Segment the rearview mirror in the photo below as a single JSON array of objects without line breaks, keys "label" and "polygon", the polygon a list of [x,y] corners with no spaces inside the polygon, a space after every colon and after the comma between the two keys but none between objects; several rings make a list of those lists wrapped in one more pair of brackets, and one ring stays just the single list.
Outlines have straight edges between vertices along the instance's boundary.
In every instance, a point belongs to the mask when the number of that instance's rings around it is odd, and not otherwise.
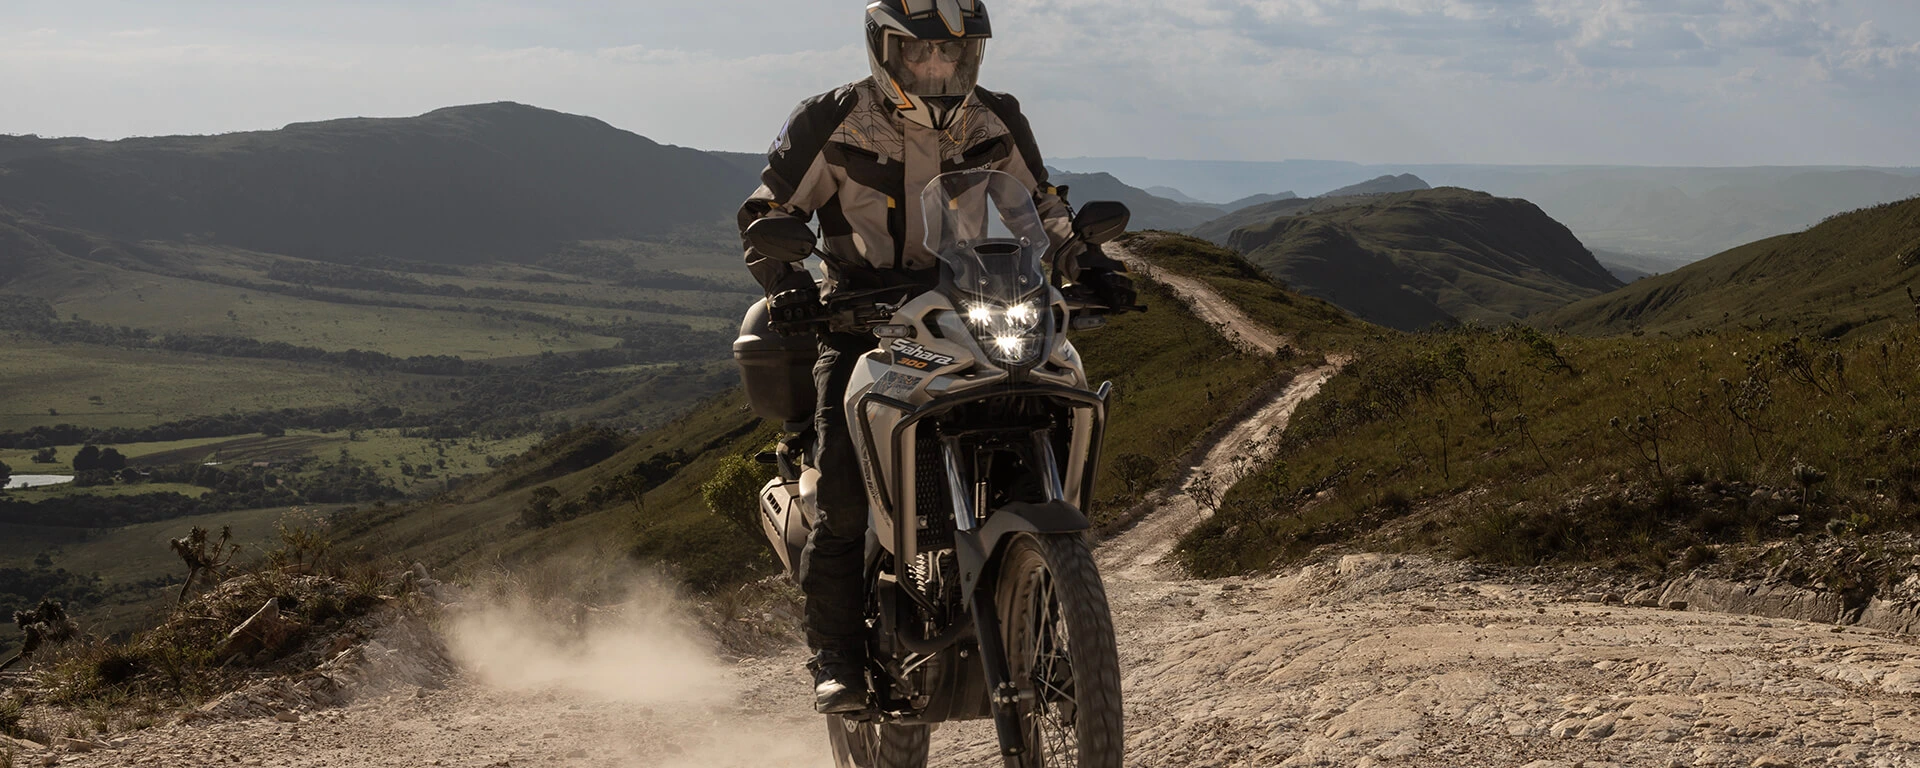
[{"label": "rearview mirror", "polygon": [[1073,221],[1075,229],[1085,241],[1094,244],[1102,244],[1112,241],[1125,232],[1130,220],[1130,211],[1124,204],[1114,201],[1094,201],[1083,204]]},{"label": "rearview mirror", "polygon": [[803,261],[812,253],[817,241],[815,234],[805,222],[791,216],[775,215],[762,218],[750,224],[745,233],[749,245],[760,255],[777,261],[790,263]]}]

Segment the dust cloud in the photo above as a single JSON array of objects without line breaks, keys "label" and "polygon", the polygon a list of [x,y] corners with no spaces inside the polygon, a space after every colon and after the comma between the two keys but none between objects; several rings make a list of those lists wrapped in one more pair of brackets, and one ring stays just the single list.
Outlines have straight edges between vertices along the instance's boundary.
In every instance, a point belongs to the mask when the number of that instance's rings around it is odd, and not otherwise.
[{"label": "dust cloud", "polygon": [[468,600],[451,612],[444,631],[451,654],[474,683],[529,706],[527,731],[592,744],[622,757],[602,764],[622,768],[815,768],[831,765],[824,720],[811,712],[802,696],[769,695],[769,691],[809,692],[793,652],[770,659],[750,658],[734,664],[723,660],[710,633],[700,624],[700,607],[665,577],[620,564],[570,559],[478,579]]}]

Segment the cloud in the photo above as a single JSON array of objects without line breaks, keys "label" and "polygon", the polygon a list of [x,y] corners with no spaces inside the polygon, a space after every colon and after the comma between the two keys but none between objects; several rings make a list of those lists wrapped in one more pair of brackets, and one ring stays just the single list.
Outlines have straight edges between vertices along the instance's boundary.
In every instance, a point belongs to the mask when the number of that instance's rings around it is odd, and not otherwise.
[{"label": "cloud", "polygon": [[[1563,162],[1784,162],[1839,159],[1840,151],[1876,153],[1891,162],[1920,163],[1912,142],[1894,138],[1920,88],[1920,10],[1910,0],[998,0],[984,83],[1020,95],[1050,153],[1207,157]],[[450,104],[509,99],[598,117],[663,142],[741,150],[761,148],[798,99],[866,75],[854,11],[842,0],[802,0],[745,16],[724,7],[585,0],[560,8],[524,0],[356,2],[353,14],[285,4],[232,5],[221,0],[179,0],[162,13],[129,0],[87,0],[117,5],[110,28],[82,13],[0,11],[0,102],[0,131],[107,136],[256,129],[341,115],[412,115]]]}]

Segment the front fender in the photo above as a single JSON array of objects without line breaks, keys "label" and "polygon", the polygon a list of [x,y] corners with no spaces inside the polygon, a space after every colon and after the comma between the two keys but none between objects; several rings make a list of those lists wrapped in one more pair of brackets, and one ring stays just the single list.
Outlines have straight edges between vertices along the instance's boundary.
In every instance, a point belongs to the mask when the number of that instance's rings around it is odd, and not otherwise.
[{"label": "front fender", "polygon": [[1002,507],[989,516],[985,525],[976,530],[956,532],[956,557],[960,572],[962,594],[970,605],[981,579],[997,561],[1007,542],[1014,534],[1025,533],[1047,534],[1084,532],[1092,528],[1089,520],[1080,509],[1064,501],[1039,503],[1015,502]]}]

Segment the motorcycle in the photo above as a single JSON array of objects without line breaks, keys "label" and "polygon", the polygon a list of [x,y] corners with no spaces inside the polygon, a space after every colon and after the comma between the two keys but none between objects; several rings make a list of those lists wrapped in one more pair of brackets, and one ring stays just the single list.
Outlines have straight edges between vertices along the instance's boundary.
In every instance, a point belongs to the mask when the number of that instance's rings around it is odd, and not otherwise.
[{"label": "motorcycle", "polygon": [[[892,288],[847,293],[830,301],[825,330],[870,332],[877,344],[858,363],[845,392],[847,415],[871,509],[866,560],[869,704],[862,712],[828,716],[829,739],[837,764],[845,768],[923,768],[932,728],[946,722],[992,718],[1006,767],[1062,766],[1119,767],[1124,755],[1120,674],[1108,602],[1088,544],[1088,517],[1111,384],[1092,386],[1065,331],[1098,328],[1109,314],[1145,307],[1104,308],[1063,294],[1045,271],[1049,240],[1029,191],[1008,173],[976,169],[937,176],[922,193],[929,249],[939,257],[939,283],[934,289]],[[772,334],[765,300],[749,311],[734,350],[755,412],[785,423],[789,438],[761,458],[778,468],[759,495],[762,528],[788,575],[795,578],[806,539],[819,517],[813,498],[819,477],[802,438],[814,409],[814,336]],[[797,219],[772,216],[754,223],[745,234],[760,253],[795,263],[816,252],[813,232]],[[1124,232],[1129,212],[1119,203],[1093,202],[1074,216],[1076,236],[1096,244]]]}]

